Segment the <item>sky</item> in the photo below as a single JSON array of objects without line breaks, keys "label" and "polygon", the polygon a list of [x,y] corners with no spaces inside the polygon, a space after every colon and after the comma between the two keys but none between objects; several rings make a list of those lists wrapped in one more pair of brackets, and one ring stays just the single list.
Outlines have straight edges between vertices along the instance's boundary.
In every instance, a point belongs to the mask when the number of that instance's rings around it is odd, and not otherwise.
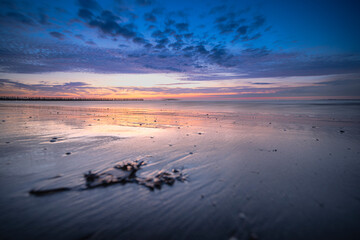
[{"label": "sky", "polygon": [[171,98],[190,100],[292,99],[360,99],[360,13],[360,2],[347,0],[294,0],[290,1],[270,0],[180,0],[64,0],[60,1],[40,0],[0,0],[0,96],[95,97],[158,99]]}]

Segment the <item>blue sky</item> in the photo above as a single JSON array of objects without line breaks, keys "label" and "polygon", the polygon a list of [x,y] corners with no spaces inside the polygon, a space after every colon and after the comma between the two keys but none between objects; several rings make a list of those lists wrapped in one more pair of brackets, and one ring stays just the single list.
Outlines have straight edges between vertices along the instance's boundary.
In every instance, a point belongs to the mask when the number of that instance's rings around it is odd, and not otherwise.
[{"label": "blue sky", "polygon": [[81,96],[142,97],[150,99],[168,97],[187,99],[208,99],[229,100],[249,98],[360,98],[360,46],[360,17],[357,11],[360,5],[355,1],[259,1],[204,1],[118,0],[99,1],[91,0],[35,1],[8,1],[0,0],[0,95],[59,96]]}]

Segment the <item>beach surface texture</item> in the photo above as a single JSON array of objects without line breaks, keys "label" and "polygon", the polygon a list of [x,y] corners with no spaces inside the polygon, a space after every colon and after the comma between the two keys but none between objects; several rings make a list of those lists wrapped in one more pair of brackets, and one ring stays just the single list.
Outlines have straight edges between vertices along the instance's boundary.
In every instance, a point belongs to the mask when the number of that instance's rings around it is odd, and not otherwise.
[{"label": "beach surface texture", "polygon": [[214,102],[153,101],[133,102],[37,102],[5,101],[0,104],[0,239],[234,239],[360,239],[360,101],[323,101]]}]

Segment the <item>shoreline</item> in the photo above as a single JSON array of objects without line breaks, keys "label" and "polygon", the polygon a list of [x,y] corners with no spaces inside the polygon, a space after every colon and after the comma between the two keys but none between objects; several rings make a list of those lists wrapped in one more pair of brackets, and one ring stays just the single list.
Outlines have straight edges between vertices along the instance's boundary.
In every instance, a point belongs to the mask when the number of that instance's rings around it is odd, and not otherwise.
[{"label": "shoreline", "polygon": [[10,97],[0,96],[0,101],[144,101],[144,99],[138,98],[89,98],[69,97]]}]

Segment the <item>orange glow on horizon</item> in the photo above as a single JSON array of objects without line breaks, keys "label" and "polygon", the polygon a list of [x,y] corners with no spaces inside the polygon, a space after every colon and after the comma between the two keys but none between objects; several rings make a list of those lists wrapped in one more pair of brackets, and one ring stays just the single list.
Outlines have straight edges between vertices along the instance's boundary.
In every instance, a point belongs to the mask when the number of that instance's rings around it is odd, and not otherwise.
[{"label": "orange glow on horizon", "polygon": [[[166,89],[160,89],[163,91],[143,91],[130,88],[118,89],[120,88],[108,88],[92,87],[84,89],[82,88],[74,88],[67,92],[48,92],[14,88],[12,85],[5,85],[0,91],[0,96],[9,97],[43,97],[54,98],[58,97],[69,98],[102,98],[125,99],[134,99],[155,100],[168,99],[191,100],[223,100],[227,101],[246,100],[294,100],[339,99],[360,99],[360,96],[276,96],[277,91],[273,89],[264,90],[263,88],[258,91],[240,92],[215,92],[218,88],[214,89],[211,93],[212,88],[205,89],[209,92],[201,93],[170,93],[166,92]],[[182,90],[175,88],[167,88],[169,91],[174,90]],[[190,90],[198,90],[195,88],[188,88],[183,91]],[[257,94],[261,95],[266,94],[270,96],[253,96]],[[202,87],[197,89],[202,90]]]}]

